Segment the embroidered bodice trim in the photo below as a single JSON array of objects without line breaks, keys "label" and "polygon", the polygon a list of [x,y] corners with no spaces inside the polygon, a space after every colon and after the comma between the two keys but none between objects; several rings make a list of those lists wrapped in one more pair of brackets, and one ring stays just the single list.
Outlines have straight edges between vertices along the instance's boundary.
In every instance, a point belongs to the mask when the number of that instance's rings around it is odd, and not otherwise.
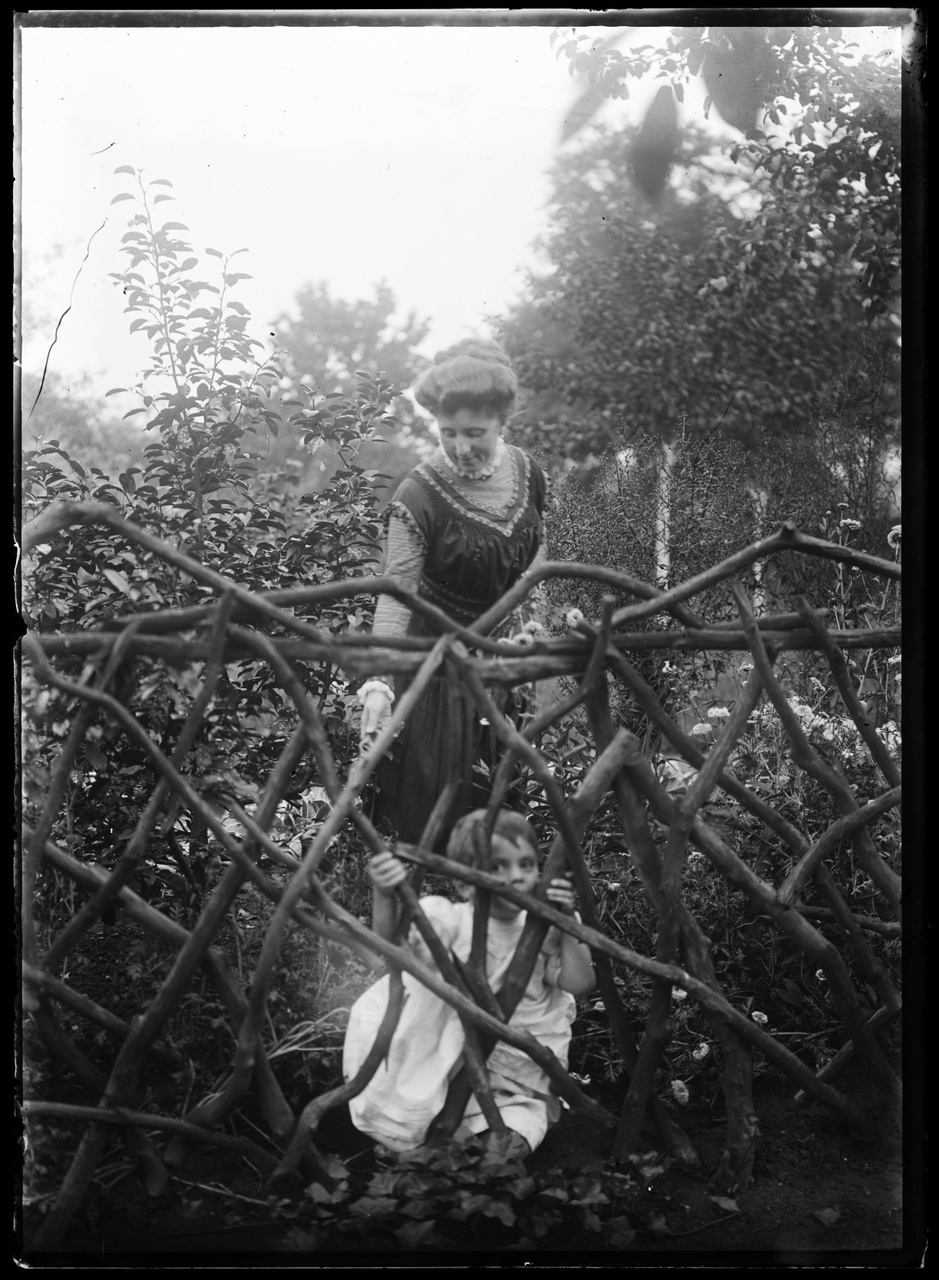
[{"label": "embroidered bodice trim", "polygon": [[435,463],[441,458],[446,466],[455,474],[468,481],[488,479],[493,476],[505,458],[505,440],[500,436],[498,440],[492,457],[486,467],[470,475],[460,469],[441,446],[433,456]]},{"label": "embroidered bodice trim", "polygon": [[511,494],[507,502],[498,509],[484,505],[476,495],[472,497],[459,488],[445,475],[436,468],[436,454],[417,468],[425,482],[450,506],[465,516],[505,536],[511,536],[526,510],[530,471],[528,459],[524,452],[514,449],[507,450],[508,460],[513,469],[513,482]]}]

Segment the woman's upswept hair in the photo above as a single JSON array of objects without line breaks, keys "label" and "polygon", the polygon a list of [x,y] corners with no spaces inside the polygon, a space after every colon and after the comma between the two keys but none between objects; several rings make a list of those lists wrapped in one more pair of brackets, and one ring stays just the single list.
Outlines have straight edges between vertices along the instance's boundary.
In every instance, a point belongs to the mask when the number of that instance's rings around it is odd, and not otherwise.
[{"label": "woman's upswept hair", "polygon": [[[484,821],[487,810],[480,808],[459,819],[452,830],[447,846],[447,857],[465,865],[473,865],[476,860],[473,832],[476,825]],[[493,833],[515,843],[525,842],[538,854],[537,834],[521,814],[510,810],[501,810],[496,818]]]},{"label": "woman's upswept hair", "polygon": [[421,375],[413,387],[413,393],[417,403],[436,416],[441,413],[452,414],[461,409],[486,410],[496,413],[505,421],[514,407],[518,391],[518,382],[506,352],[495,342],[472,338],[464,340],[436,355],[434,366]]}]

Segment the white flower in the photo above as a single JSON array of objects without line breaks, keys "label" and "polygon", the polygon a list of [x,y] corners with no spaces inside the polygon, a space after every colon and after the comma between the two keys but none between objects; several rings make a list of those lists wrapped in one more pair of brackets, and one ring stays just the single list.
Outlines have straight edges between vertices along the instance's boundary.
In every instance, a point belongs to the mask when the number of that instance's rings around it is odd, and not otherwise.
[{"label": "white flower", "polygon": [[545,636],[547,633],[545,627],[539,622],[535,620],[530,620],[523,626],[523,631],[533,636]]},{"label": "white flower", "polygon": [[847,529],[857,530],[861,528],[860,522],[854,519],[844,518],[839,521],[839,526],[843,528],[849,528]]},{"label": "white flower", "polygon": [[729,710],[724,707],[717,706],[709,708],[707,714],[709,718],[718,719],[728,718],[730,714]]},{"label": "white flower", "polygon": [[738,669],[741,673],[750,671],[754,669],[754,664],[750,662],[741,663]]},{"label": "white flower", "polygon": [[701,1043],[692,1052],[692,1058],[697,1062],[701,1061],[708,1055],[710,1048],[709,1044]]},{"label": "white flower", "polygon": [[900,546],[901,540],[901,524],[893,526],[887,536],[888,545],[895,550]]},{"label": "white flower", "polygon": [[768,1017],[765,1013],[755,1010],[751,1012],[751,1019],[760,1026],[766,1026],[769,1021]]},{"label": "white flower", "polygon": [[823,970],[820,969],[815,972],[815,977],[821,981],[826,981],[826,976]]},{"label": "white flower", "polygon": [[690,1095],[687,1086],[683,1081],[676,1080],[671,1082],[671,1091],[674,1098],[679,1104],[683,1106],[688,1104]]},{"label": "white flower", "polygon": [[892,657],[887,660],[887,665],[896,665],[902,662],[902,655],[899,654]]},{"label": "white flower", "polygon": [[703,722],[694,725],[691,731],[692,735],[698,734],[711,733],[714,731],[714,726]]},{"label": "white flower", "polygon": [[682,1002],[687,999],[688,994],[684,989],[678,988],[673,988],[672,997],[676,1002]]},{"label": "white flower", "polygon": [[572,629],[580,623],[584,621],[584,615],[579,609],[573,608],[568,610],[565,616],[566,625]]}]

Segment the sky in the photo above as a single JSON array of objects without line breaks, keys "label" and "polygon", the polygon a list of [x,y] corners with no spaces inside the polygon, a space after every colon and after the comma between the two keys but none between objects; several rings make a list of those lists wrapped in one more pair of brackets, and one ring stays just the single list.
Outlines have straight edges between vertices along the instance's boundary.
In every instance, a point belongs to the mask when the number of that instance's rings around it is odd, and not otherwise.
[{"label": "sky", "polygon": [[82,266],[49,366],[66,375],[87,372],[96,384],[123,385],[147,359],[147,342],[128,338],[120,294],[107,276],[123,267],[119,246],[132,205],[110,201],[132,181],[113,172],[121,164],[170,181],[177,201],[160,209],[189,228],[197,255],[210,245],[227,253],[247,247],[237,266],[252,275],[238,294],[262,329],[287,310],[304,282],[326,280],[333,294],[348,299],[371,296],[378,281],[390,284],[403,314],[412,310],[431,321],[427,355],[485,327],[485,316],[503,310],[520,291],[544,214],[563,116],[579,89],[549,45],[550,27],[447,27],[28,29],[22,31],[22,130],[24,285],[27,304],[46,321],[26,338],[24,368],[41,369],[56,320],[68,304],[74,277]]},{"label": "sky", "polygon": [[[185,224],[198,257],[209,245],[227,254],[244,248],[236,269],[252,274],[235,295],[252,311],[255,336],[263,336],[305,283],[324,279],[335,297],[369,298],[379,280],[391,286],[402,315],[413,310],[432,325],[422,349],[428,355],[472,333],[487,333],[486,316],[503,312],[522,291],[526,269],[536,265],[535,240],[544,227],[562,120],[581,90],[550,45],[551,26],[467,26],[450,17],[443,26],[26,28],[22,30],[21,127],[24,293],[27,316],[23,363],[27,373],[40,373],[59,317],[68,306],[49,365],[77,390],[84,374],[96,391],[128,384],[150,356],[146,338],[128,336],[121,295],[107,274],[124,267],[119,247],[132,205],[110,202],[133,181],[113,171],[124,164],[170,182],[177,202],[160,206],[171,219]],[[656,89],[651,83],[604,110],[615,120],[641,111]],[[684,110],[699,113],[704,98],[686,94]],[[660,31],[644,29],[641,42],[654,43]]]}]

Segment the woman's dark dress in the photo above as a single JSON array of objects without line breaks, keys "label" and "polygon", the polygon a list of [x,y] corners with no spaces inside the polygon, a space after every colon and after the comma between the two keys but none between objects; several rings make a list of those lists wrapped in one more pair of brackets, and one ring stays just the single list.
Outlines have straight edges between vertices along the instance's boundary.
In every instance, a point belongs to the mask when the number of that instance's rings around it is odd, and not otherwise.
[{"label": "woman's dark dress", "polygon": [[[415,468],[398,488],[391,509],[421,534],[426,552],[418,593],[464,626],[472,623],[503,595],[531,565],[542,542],[546,479],[538,464],[518,448],[507,447],[516,474],[510,505],[498,514],[474,502],[452,484],[443,466],[427,461]],[[481,723],[474,704],[457,686],[440,677],[432,680],[387,757],[379,767],[375,816],[390,818],[401,841],[417,844],[435,803],[449,779],[457,779],[461,785],[451,819],[485,803],[488,793],[485,777],[473,771],[477,762],[492,767],[499,756],[498,740],[489,726]],[[436,635],[438,630],[423,619],[411,613],[407,634],[413,636]],[[484,504],[487,499],[487,482],[482,479],[472,491]],[[397,678],[395,696],[399,699],[411,680]]]}]

